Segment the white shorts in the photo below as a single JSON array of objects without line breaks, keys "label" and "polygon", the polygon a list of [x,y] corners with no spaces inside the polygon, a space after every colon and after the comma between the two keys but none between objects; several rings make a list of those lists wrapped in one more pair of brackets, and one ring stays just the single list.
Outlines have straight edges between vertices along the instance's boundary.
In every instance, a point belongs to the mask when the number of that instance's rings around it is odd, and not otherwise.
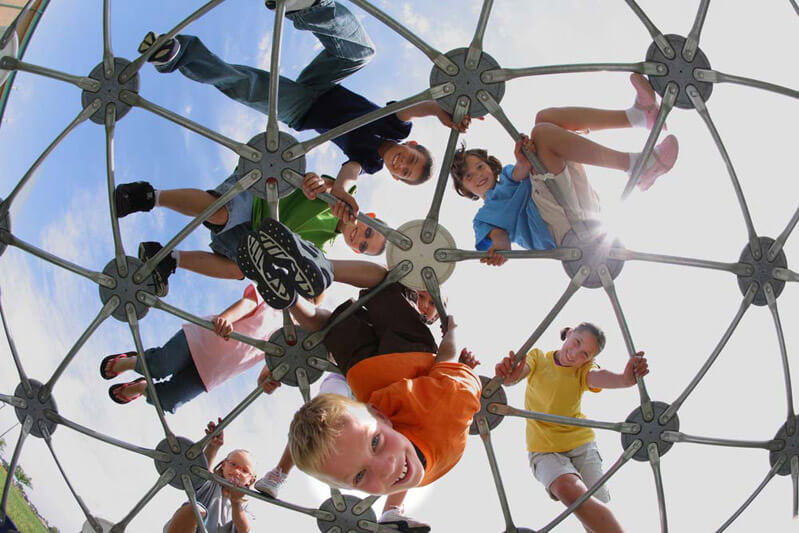
[{"label": "white shorts", "polygon": [[332,393],[347,397],[353,399],[352,392],[344,376],[340,374],[331,372],[327,374],[324,380],[320,385],[319,394]]},{"label": "white shorts", "polygon": [[[602,460],[595,441],[590,442],[568,451],[555,453],[537,452],[528,452],[529,463],[536,479],[543,484],[552,499],[557,500],[550,490],[550,485],[559,477],[566,474],[574,474],[580,477],[588,489],[603,475],[602,468]],[[606,483],[592,495],[604,503],[610,502],[610,493]]]}]

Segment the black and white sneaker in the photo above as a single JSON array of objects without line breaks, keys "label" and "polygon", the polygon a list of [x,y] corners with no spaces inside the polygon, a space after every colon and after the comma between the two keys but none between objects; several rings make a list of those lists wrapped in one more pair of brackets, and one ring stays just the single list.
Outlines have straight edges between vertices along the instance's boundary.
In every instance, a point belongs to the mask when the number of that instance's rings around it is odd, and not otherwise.
[{"label": "black and white sneaker", "polygon": [[295,305],[297,298],[297,294],[290,282],[290,277],[287,271],[273,264],[270,257],[265,253],[256,232],[250,232],[241,241],[237,249],[236,261],[243,274],[248,278],[256,282],[256,286],[258,291],[270,307],[277,309],[283,309]]},{"label": "black and white sneaker", "polygon": [[143,181],[117,185],[114,191],[114,199],[117,218],[122,218],[134,212],[144,212],[152,210],[155,205],[155,193],[154,189],[150,183]]},{"label": "black and white sneaker", "polygon": [[[174,37],[164,42],[150,57],[146,60],[156,65],[163,65],[168,63],[173,60],[177,56],[180,49],[180,42]],[[147,52],[153,45],[157,39],[156,34],[150,30],[144,37],[138,47],[138,52],[143,54]]]},{"label": "black and white sneaker", "polygon": [[[176,269],[176,261],[171,254],[165,257],[156,267],[151,276],[154,283],[155,292],[157,296],[162,297],[168,295],[168,278]],[[141,261],[145,262],[158,253],[163,248],[161,244],[157,242],[143,242],[139,244],[138,257]]]},{"label": "black and white sneaker", "polygon": [[257,233],[264,252],[270,257],[275,265],[285,268],[291,275],[290,282],[299,295],[309,299],[314,298],[323,292],[333,281],[333,270],[331,264],[317,247],[299,237],[278,221],[268,218],[263,221]]},{"label": "black and white sneaker", "polygon": [[[317,4],[319,0],[284,0],[286,4],[286,13],[303,10],[313,6]],[[265,0],[265,5],[267,9],[272,10],[276,10],[276,0]]]}]

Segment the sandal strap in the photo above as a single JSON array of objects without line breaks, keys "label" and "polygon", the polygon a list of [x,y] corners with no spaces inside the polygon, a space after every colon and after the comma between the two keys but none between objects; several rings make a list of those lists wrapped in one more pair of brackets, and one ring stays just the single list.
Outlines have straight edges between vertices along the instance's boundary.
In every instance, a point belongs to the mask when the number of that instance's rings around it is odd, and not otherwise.
[{"label": "sandal strap", "polygon": [[142,377],[130,382],[112,385],[108,390],[108,394],[113,401],[119,404],[127,404],[139,398],[144,393],[138,393],[131,397],[123,397],[119,395],[124,393],[125,389],[142,381],[146,381],[145,377]]}]

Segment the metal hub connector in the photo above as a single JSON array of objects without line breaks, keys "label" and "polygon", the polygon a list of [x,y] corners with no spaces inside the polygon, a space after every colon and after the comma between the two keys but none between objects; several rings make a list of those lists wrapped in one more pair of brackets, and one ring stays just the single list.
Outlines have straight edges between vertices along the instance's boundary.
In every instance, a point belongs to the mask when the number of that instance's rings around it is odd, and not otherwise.
[{"label": "metal hub connector", "polygon": [[282,347],[285,351],[285,355],[278,357],[266,354],[266,362],[276,380],[291,386],[299,386],[297,371],[304,371],[309,384],[315,382],[321,375],[323,371],[319,368],[320,366],[316,361],[325,362],[328,356],[328,351],[323,343],[318,344],[309,350],[303,349],[303,342],[310,334],[302,328],[296,327],[297,342],[290,344],[286,342],[283,329],[279,329],[270,336],[269,341]]},{"label": "metal hub connector", "polygon": [[282,155],[285,150],[297,144],[297,140],[289,134],[281,131],[278,138],[278,148],[275,152],[266,149],[266,133],[259,133],[249,140],[246,144],[262,154],[260,161],[255,162],[243,157],[239,158],[238,170],[242,176],[254,169],[261,170],[261,177],[249,190],[259,197],[265,199],[267,198],[266,185],[268,179],[273,178],[278,179],[278,195],[281,199],[294,191],[294,187],[282,178],[283,169],[290,169],[300,174],[305,174],[306,157],[304,156],[287,162]]},{"label": "metal hub connector", "polygon": [[[580,259],[575,260],[563,261],[563,266],[570,278],[574,277],[582,266],[588,266],[592,271],[583,283],[582,287],[597,288],[603,286],[599,275],[599,269],[602,264],[606,266],[611,278],[615,280],[624,266],[624,261],[608,257],[609,250],[613,248],[622,249],[623,245],[618,238],[611,241],[607,234],[597,234],[592,231],[592,237],[586,241],[581,240],[572,228],[564,237],[560,247],[569,248],[579,248],[582,253]],[[591,230],[597,229],[599,223],[595,221],[587,221],[586,226]]]},{"label": "metal hub connector", "polygon": [[[476,421],[481,416],[485,418],[488,425],[491,430],[495,429],[501,422],[505,416],[490,412],[487,407],[491,404],[496,404],[507,405],[507,397],[503,387],[501,385],[492,395],[487,398],[481,394],[480,399],[481,409],[473,416],[473,421],[469,429],[469,433],[474,436],[480,433]],[[483,389],[491,379],[481,375],[480,378]]]},{"label": "metal hub connector", "polygon": [[799,426],[799,417],[794,417],[793,433],[789,435],[788,421],[781,427],[773,439],[784,443],[780,450],[772,450],[769,455],[770,466],[774,467],[778,460],[784,456],[784,461],[776,473],[779,475],[784,476],[791,474],[791,458],[795,456],[799,456],[799,430],[795,429]]},{"label": "metal hub connector", "polygon": [[374,511],[369,507],[362,511],[361,514],[356,514],[357,510],[355,508],[362,500],[352,495],[344,494],[342,497],[344,504],[341,508],[337,508],[332,497],[328,499],[320,505],[319,509],[328,513],[335,518],[331,521],[318,518],[317,525],[320,531],[326,533],[366,533],[375,530],[364,526],[364,522],[376,523],[376,516]]},{"label": "metal hub connector", "polygon": [[409,288],[419,291],[427,291],[426,286],[422,277],[422,271],[426,266],[433,269],[439,284],[443,284],[451,275],[455,267],[455,262],[439,262],[435,257],[436,250],[444,248],[456,248],[454,238],[444,227],[439,224],[434,238],[430,244],[422,242],[421,233],[425,220],[412,220],[399,227],[397,231],[406,235],[413,241],[410,249],[404,251],[389,241],[387,245],[386,257],[388,266],[392,268],[404,260],[410,260],[413,265],[412,272],[399,281]]},{"label": "metal hub connector", "polygon": [[663,64],[666,68],[663,74],[649,75],[649,80],[653,88],[661,97],[665,96],[666,87],[672,81],[677,85],[679,92],[674,106],[684,109],[693,109],[694,105],[688,95],[687,89],[690,84],[697,89],[703,101],[707,102],[713,90],[713,84],[702,80],[694,71],[698,69],[711,70],[710,63],[701,49],[697,49],[692,60],[688,62],[683,56],[682,52],[686,39],[674,34],[665,36],[674,51],[674,58],[670,59],[663,55],[656,43],[651,44],[646,55],[646,60]]},{"label": "metal hub connector", "polygon": [[192,486],[196,490],[207,481],[194,473],[193,474],[192,467],[199,467],[207,471],[208,464],[204,454],[200,453],[193,459],[189,459],[186,452],[192,447],[194,443],[186,438],[182,437],[176,437],[180,450],[176,453],[172,451],[168,439],[164,439],[156,446],[156,450],[171,457],[169,461],[160,461],[155,458],[155,466],[159,475],[163,474],[167,469],[171,469],[175,471],[175,475],[169,483],[172,487],[183,490],[182,476],[185,475],[189,476]]},{"label": "metal hub connector", "polygon": [[627,418],[625,422],[637,424],[641,428],[638,433],[621,433],[622,447],[626,450],[635,440],[640,440],[642,445],[632,458],[638,461],[649,461],[647,447],[653,442],[657,447],[659,456],[662,457],[673,446],[673,442],[666,441],[662,437],[662,431],[679,431],[679,422],[678,415],[674,415],[664,424],[658,421],[662,414],[668,409],[669,405],[663,402],[652,401],[652,405],[654,412],[654,416],[651,421],[646,421],[640,407],[635,409]]},{"label": "metal hub connector", "polygon": [[150,308],[136,298],[137,291],[144,291],[156,297],[152,276],[148,276],[142,283],[136,283],[133,279],[134,274],[143,264],[139,259],[128,256],[126,258],[128,271],[126,276],[121,276],[117,269],[116,259],[112,259],[103,270],[104,274],[114,279],[115,283],[114,289],[99,285],[100,298],[104,306],[113,296],[119,297],[120,303],[111,315],[121,322],[127,322],[126,303],[133,303],[138,321],[142,319]]},{"label": "metal hub connector", "polygon": [[430,77],[430,86],[434,87],[449,82],[455,83],[455,90],[446,96],[437,100],[440,106],[450,114],[454,114],[456,103],[462,96],[468,97],[472,103],[468,114],[472,117],[481,117],[489,113],[477,97],[478,90],[486,90],[498,104],[504,95],[505,89],[505,82],[488,83],[482,82],[481,75],[484,72],[499,69],[499,65],[489,54],[482,52],[479,63],[475,69],[468,69],[465,64],[468,48],[457,48],[445,54],[450,60],[458,66],[459,72],[453,76],[446,73],[436,66],[432,69]]},{"label": "metal hub connector", "polygon": [[768,282],[771,286],[776,300],[782,292],[785,285],[785,281],[775,278],[773,274],[775,268],[787,268],[787,259],[783,250],[779,251],[773,261],[768,261],[767,252],[775,241],[768,237],[758,237],[761,252],[759,259],[755,259],[748,243],[744,248],[739,259],[740,263],[751,265],[753,269],[752,275],[738,275],[738,286],[744,295],[753,281],[758,283],[758,289],[752,304],[759,306],[764,306],[768,303],[764,288]]},{"label": "metal hub connector", "polygon": [[50,435],[56,430],[57,424],[47,417],[48,412],[57,413],[57,407],[54,399],[51,394],[41,394],[44,385],[36,380],[29,379],[32,391],[32,397],[27,397],[25,385],[21,383],[16,387],[14,396],[25,399],[26,407],[14,406],[15,413],[20,423],[24,423],[25,419],[30,416],[33,421],[31,428],[30,434],[36,437],[40,438],[44,437],[42,426],[45,426]]},{"label": "metal hub connector", "polygon": [[108,104],[114,104],[116,108],[116,121],[120,120],[132,107],[121,100],[120,95],[121,91],[126,90],[138,94],[139,86],[139,78],[138,73],[125,83],[119,83],[118,76],[130,62],[121,58],[114,58],[115,75],[106,79],[103,62],[99,63],[91,72],[88,77],[99,81],[101,85],[97,92],[83,90],[81,96],[82,107],[86,108],[98,97],[102,103],[100,109],[91,116],[90,120],[101,125],[105,123],[105,109]]}]

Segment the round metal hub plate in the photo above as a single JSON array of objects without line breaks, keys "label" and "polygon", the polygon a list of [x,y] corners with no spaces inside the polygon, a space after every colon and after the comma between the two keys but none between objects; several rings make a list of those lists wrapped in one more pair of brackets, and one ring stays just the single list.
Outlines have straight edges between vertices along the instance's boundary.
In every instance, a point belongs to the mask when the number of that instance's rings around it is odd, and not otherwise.
[{"label": "round metal hub plate", "polygon": [[167,439],[162,440],[156,447],[156,450],[162,452],[171,456],[170,461],[166,462],[155,460],[155,466],[159,475],[163,474],[167,469],[171,468],[175,471],[175,475],[169,483],[173,487],[183,490],[182,474],[187,474],[190,478],[192,486],[196,490],[207,481],[192,472],[192,467],[197,466],[207,470],[209,466],[203,453],[198,454],[195,459],[187,459],[186,452],[194,443],[183,437],[175,437],[181,450],[177,453],[172,452]]},{"label": "round metal hub plate", "polygon": [[[481,393],[480,400],[481,408],[474,416],[472,423],[469,429],[469,434],[474,435],[479,434],[479,430],[475,420],[481,416],[485,417],[491,430],[495,429],[504,418],[504,416],[492,413],[487,410],[488,405],[494,403],[498,403],[503,405],[507,405],[507,398],[503,387],[501,385],[495,393],[486,399]],[[480,378],[483,389],[491,379],[481,375]]]},{"label": "round metal hub plate", "polygon": [[785,445],[780,451],[771,451],[769,455],[769,461],[772,468],[775,464],[780,457],[785,456],[785,460],[777,472],[780,476],[786,476],[790,474],[790,460],[792,456],[799,455],[799,417],[795,417],[797,428],[793,435],[789,436],[787,430],[787,421],[780,429],[777,433],[774,439],[783,441]]},{"label": "round metal hub plate", "polygon": [[468,52],[468,48],[457,48],[445,54],[450,60],[458,66],[459,72],[455,76],[451,76],[435,65],[431,71],[430,80],[431,87],[450,82],[455,83],[455,90],[445,97],[436,100],[442,108],[452,115],[454,112],[456,103],[461,96],[466,96],[472,101],[469,113],[470,117],[481,117],[489,113],[477,97],[477,91],[485,90],[499,103],[504,96],[505,88],[505,82],[485,83],[480,79],[483,72],[500,68],[498,63],[487,53],[482,53],[476,69],[472,70],[466,68],[465,62]]},{"label": "round metal hub plate", "polygon": [[[8,211],[0,214],[0,237],[3,231],[11,233],[11,228],[10,215]],[[8,246],[6,242],[0,240],[0,257],[4,253]],[[0,197],[0,204],[4,200]]]},{"label": "round metal hub plate", "polygon": [[266,181],[270,178],[278,179],[278,195],[281,199],[294,191],[294,187],[281,177],[283,169],[291,169],[304,176],[306,160],[304,156],[292,161],[285,161],[282,157],[283,152],[291,146],[297,144],[297,139],[282,131],[279,134],[277,151],[269,152],[266,148],[266,133],[259,133],[246,144],[263,154],[261,160],[257,162],[253,162],[248,159],[241,157],[238,164],[239,173],[242,177],[254,169],[261,170],[261,177],[249,190],[259,197],[266,199]]},{"label": "round metal hub plate", "polygon": [[687,93],[687,85],[692,85],[696,88],[703,100],[707,102],[713,90],[713,84],[697,79],[694,74],[694,69],[711,69],[710,63],[701,49],[697,49],[692,61],[686,61],[682,54],[682,50],[686,39],[678,35],[665,35],[676,56],[672,59],[665,57],[654,42],[650,46],[646,55],[646,61],[662,63],[666,66],[666,73],[662,75],[649,76],[649,80],[653,88],[662,98],[669,82],[676,82],[679,92],[674,106],[685,109],[693,109],[693,105]]},{"label": "round metal hub plate", "polygon": [[774,291],[774,295],[775,299],[779,297],[785,286],[785,282],[781,280],[774,278],[772,274],[774,268],[778,267],[787,268],[787,259],[782,249],[772,262],[767,260],[767,252],[773,243],[773,239],[766,237],[758,237],[762,257],[758,260],[754,260],[748,243],[744,248],[738,262],[751,265],[755,271],[752,276],[738,276],[738,284],[742,294],[746,293],[752,280],[758,282],[759,286],[758,290],[754,297],[753,304],[759,306],[764,306],[768,304],[764,290],[765,283],[770,283]]},{"label": "round metal hub plate", "polygon": [[42,423],[52,436],[58,425],[45,416],[46,411],[50,411],[57,412],[57,407],[54,399],[51,393],[46,401],[41,401],[40,394],[43,384],[33,379],[29,379],[33,393],[33,398],[28,398],[26,394],[24,385],[21,383],[16,387],[14,395],[25,400],[28,403],[26,408],[15,407],[15,413],[21,425],[29,415],[33,420],[30,434],[39,438],[43,438],[43,434],[41,428]]},{"label": "round metal hub plate", "polygon": [[139,78],[138,73],[122,85],[118,80],[118,76],[130,62],[121,58],[114,58],[115,73],[110,79],[106,79],[102,62],[93,69],[88,77],[98,80],[101,84],[100,90],[96,92],[82,90],[81,101],[83,108],[88,107],[96,98],[100,98],[102,103],[100,109],[91,116],[90,120],[98,124],[105,124],[105,110],[108,103],[116,105],[116,121],[120,120],[130,110],[130,106],[120,99],[120,91],[127,90],[138,94],[139,86]]},{"label": "round metal hub plate", "polygon": [[621,433],[622,446],[625,450],[630,445],[636,440],[641,440],[643,445],[632,458],[638,461],[649,461],[647,448],[650,443],[654,443],[657,445],[659,456],[663,456],[672,447],[673,443],[661,439],[661,433],[666,430],[675,431],[679,431],[679,420],[676,414],[665,424],[660,424],[658,419],[666,410],[669,406],[665,402],[652,402],[654,413],[653,419],[649,422],[645,421],[640,407],[635,409],[627,418],[625,422],[635,423],[640,425],[641,429],[639,433],[635,434]]},{"label": "round metal hub plate", "polygon": [[608,251],[612,248],[625,248],[620,240],[616,239],[611,242],[606,234],[597,235],[594,231],[599,227],[599,221],[586,221],[587,227],[594,237],[587,241],[581,241],[572,228],[564,237],[560,247],[580,248],[582,256],[579,260],[563,261],[563,267],[571,279],[584,264],[590,267],[591,273],[583,283],[583,287],[597,288],[602,286],[598,271],[600,266],[604,264],[607,268],[612,279],[616,279],[624,265],[624,261],[608,258]]},{"label": "round metal hub plate", "polygon": [[302,343],[308,337],[308,332],[296,326],[297,341],[294,345],[290,345],[286,342],[282,328],[277,330],[270,336],[269,341],[279,345],[285,350],[285,354],[281,357],[266,355],[267,365],[273,373],[281,364],[288,364],[290,368],[281,379],[281,382],[291,386],[299,386],[296,374],[297,369],[301,368],[305,369],[310,384],[314,382],[321,376],[322,371],[310,365],[308,361],[311,356],[325,361],[328,356],[328,350],[322,342],[309,351],[302,347]]},{"label": "round metal hub plate", "polygon": [[321,532],[327,532],[338,526],[340,533],[348,533],[352,532],[361,533],[365,533],[369,531],[358,526],[359,521],[364,520],[376,522],[376,516],[374,511],[370,508],[366,509],[361,515],[354,515],[353,507],[359,503],[361,499],[349,494],[342,495],[346,505],[345,511],[340,511],[335,508],[332,498],[328,499],[320,505],[319,510],[326,511],[332,513],[335,517],[334,521],[328,521],[317,518],[317,525]]},{"label": "round metal hub plate", "polygon": [[[18,50],[18,37],[16,31],[14,31],[4,47],[0,51],[0,58],[7,57],[16,58]],[[8,70],[0,69],[0,85],[4,84],[11,72]],[[0,26],[0,37],[5,33],[7,26]]]},{"label": "round metal hub plate", "polygon": [[413,290],[427,290],[422,277],[422,269],[427,266],[431,267],[435,272],[440,286],[450,277],[455,267],[455,262],[441,262],[435,259],[434,255],[436,250],[442,248],[456,248],[455,241],[451,235],[443,226],[439,225],[434,240],[429,244],[425,244],[421,238],[421,231],[425,220],[421,219],[410,221],[399,227],[398,231],[405,234],[412,242],[412,246],[408,251],[404,250],[388,241],[386,256],[389,269],[406,259],[410,260],[413,265],[412,271],[399,282]]},{"label": "round metal hub plate", "polygon": [[111,315],[121,322],[127,322],[126,306],[128,302],[134,304],[137,319],[141,320],[148,313],[149,307],[139,301],[136,297],[136,293],[141,290],[155,296],[155,290],[151,276],[147,277],[144,282],[140,284],[133,281],[133,275],[143,264],[139,259],[127,256],[128,274],[124,278],[118,274],[116,260],[112,259],[103,270],[103,273],[113,278],[116,282],[116,286],[113,290],[100,285],[99,290],[101,300],[104,306],[114,295],[119,296],[120,304]]}]

